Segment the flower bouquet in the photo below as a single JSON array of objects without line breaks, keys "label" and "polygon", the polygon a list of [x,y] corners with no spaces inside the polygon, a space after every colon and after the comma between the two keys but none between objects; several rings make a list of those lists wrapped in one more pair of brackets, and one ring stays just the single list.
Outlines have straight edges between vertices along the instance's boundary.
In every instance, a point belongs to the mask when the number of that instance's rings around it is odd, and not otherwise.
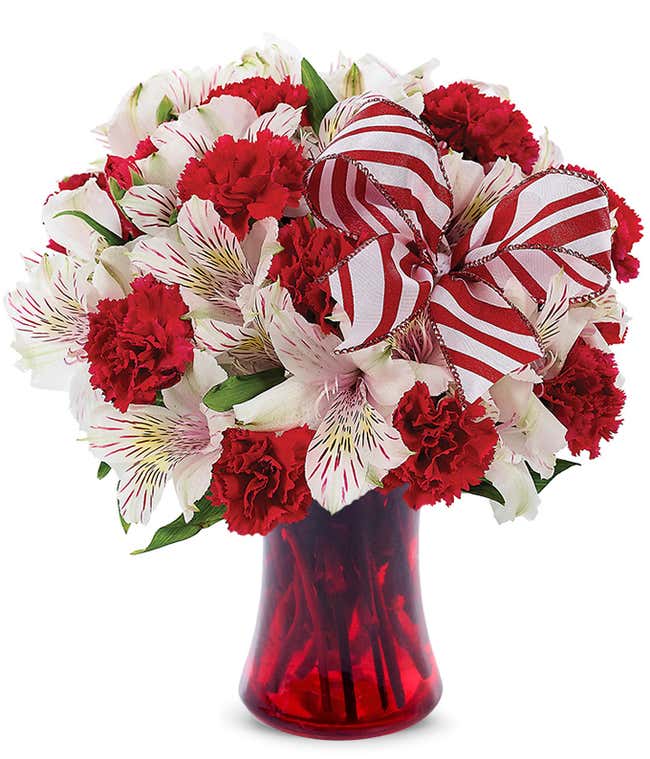
[{"label": "flower bouquet", "polygon": [[620,426],[624,396],[611,347],[625,339],[626,317],[611,285],[637,276],[638,262],[629,251],[642,235],[639,217],[593,171],[567,163],[547,135],[538,138],[503,88],[478,82],[434,83],[435,62],[401,76],[370,55],[354,61],[343,58],[324,75],[293,52],[273,44],[221,69],[162,72],[131,90],[99,133],[108,154],[98,162],[61,180],[43,207],[48,246],[26,258],[26,281],[8,295],[7,306],[16,330],[15,346],[35,385],[69,390],[71,410],[98,460],[98,477],[115,476],[121,526],[148,522],[169,479],[179,500],[179,518],[158,528],[143,553],[190,537],[220,522],[238,534],[265,534],[264,578],[257,630],[241,684],[242,697],[255,716],[284,730],[318,737],[341,738],[376,735],[404,727],[428,714],[440,697],[441,685],[422,614],[417,562],[418,510],[424,505],[455,502],[464,492],[485,497],[499,522],[536,515],[541,490],[575,462],[557,456],[562,450],[595,457]]}]

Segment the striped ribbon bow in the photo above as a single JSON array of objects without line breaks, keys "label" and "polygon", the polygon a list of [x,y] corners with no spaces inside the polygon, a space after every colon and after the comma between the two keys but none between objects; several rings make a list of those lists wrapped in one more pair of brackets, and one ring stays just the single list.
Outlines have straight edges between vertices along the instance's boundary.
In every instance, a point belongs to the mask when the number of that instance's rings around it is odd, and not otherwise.
[{"label": "striped ribbon bow", "polygon": [[350,318],[351,328],[338,352],[359,349],[383,340],[427,307],[435,332],[463,400],[472,403],[497,380],[544,355],[542,342],[529,320],[504,297],[503,288],[513,276],[539,304],[545,301],[552,277],[564,269],[571,302],[593,299],[609,287],[608,260],[612,241],[606,191],[595,178],[554,168],[528,177],[496,203],[450,248],[444,236],[453,215],[452,196],[433,135],[417,117],[391,101],[373,97],[359,110],[320,155],[307,174],[306,198],[315,216],[324,224],[333,226],[361,241],[358,248],[326,276],[331,294]]}]

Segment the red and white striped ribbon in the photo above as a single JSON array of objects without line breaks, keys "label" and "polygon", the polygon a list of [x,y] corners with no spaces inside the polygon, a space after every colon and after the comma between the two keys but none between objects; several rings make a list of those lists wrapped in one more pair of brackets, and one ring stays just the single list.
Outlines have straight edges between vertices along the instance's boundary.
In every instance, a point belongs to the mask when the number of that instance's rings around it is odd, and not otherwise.
[{"label": "red and white striped ribbon", "polygon": [[472,402],[501,377],[543,356],[543,349],[532,325],[502,294],[503,286],[514,277],[538,302],[544,302],[553,276],[561,269],[566,273],[572,300],[590,300],[609,286],[609,274],[603,264],[608,261],[611,237],[606,190],[592,177],[554,169],[529,177],[488,210],[452,249],[451,272],[436,272],[434,261],[452,212],[452,197],[433,136],[420,120],[393,102],[374,98],[358,112],[325,149],[307,175],[307,200],[320,221],[355,236],[361,243],[354,253],[328,274],[329,289],[351,320],[351,329],[338,350],[353,350],[381,341],[427,306],[462,399]]}]

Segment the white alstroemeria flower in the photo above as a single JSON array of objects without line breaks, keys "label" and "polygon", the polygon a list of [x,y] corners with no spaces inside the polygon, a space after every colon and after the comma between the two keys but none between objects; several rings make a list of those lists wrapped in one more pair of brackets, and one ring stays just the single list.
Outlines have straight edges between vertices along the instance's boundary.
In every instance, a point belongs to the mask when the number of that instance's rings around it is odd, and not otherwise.
[{"label": "white alstroemeria flower", "polygon": [[139,84],[123,98],[111,120],[97,128],[96,131],[107,145],[108,152],[121,156],[129,156],[134,152],[138,142],[150,135],[159,126],[159,108],[166,103],[174,115],[179,115],[204,101],[210,91],[216,84],[216,73],[212,70],[206,71],[196,68],[190,71],[174,70],[160,73]]},{"label": "white alstroemeria flower", "polygon": [[490,501],[495,517],[500,524],[522,516],[530,520],[534,519],[537,514],[540,498],[528,469],[520,457],[514,454],[502,445],[498,445],[494,458],[485,476],[497,489],[503,497],[505,504],[494,501]]},{"label": "white alstroemeria flower", "polygon": [[355,61],[341,55],[335,67],[324,78],[338,101],[367,92],[376,93],[402,105],[416,115],[420,115],[424,107],[423,87],[430,71],[438,62],[432,61],[405,75],[401,75],[373,55],[367,54]]},{"label": "white alstroemeria flower", "polygon": [[561,166],[564,162],[564,158],[560,149],[549,137],[548,130],[545,130],[543,135],[538,140],[540,151],[539,156],[533,167],[531,174],[533,174],[544,171],[549,168]]},{"label": "white alstroemeria flower", "polygon": [[81,267],[69,256],[58,254],[47,254],[42,256],[40,262],[28,272],[28,282],[20,285],[7,296],[7,308],[16,330],[15,348],[21,355],[20,367],[32,371],[32,383],[37,386],[64,390],[68,385],[71,375],[71,366],[81,359],[88,332],[88,312],[94,309],[100,296],[89,281],[85,267]]},{"label": "white alstroemeria flower", "polygon": [[186,522],[192,517],[195,502],[203,496],[209,487],[213,465],[220,456],[223,431],[234,423],[232,412],[220,413],[212,411],[201,402],[205,393],[215,385],[224,381],[227,375],[211,355],[195,350],[193,365],[176,385],[162,391],[164,406],[134,405],[124,414],[105,403],[98,405],[88,425],[90,446],[97,457],[107,462],[118,475],[118,505],[123,518],[130,523],[147,523],[153,510],[159,501],[168,478],[172,477]]},{"label": "white alstroemeria flower", "polygon": [[272,78],[278,82],[288,78],[295,84],[301,83],[301,55],[297,50],[287,43],[276,39],[269,35],[265,47],[261,48],[249,48],[242,55],[241,60],[227,65],[218,71],[217,78],[219,84],[224,84],[241,81],[255,76]]},{"label": "white alstroemeria flower", "polygon": [[95,178],[91,178],[82,186],[75,189],[58,191],[48,198],[43,209],[43,222],[49,237],[62,246],[73,256],[80,261],[92,260],[98,252],[108,245],[107,241],[97,232],[92,229],[83,219],[70,215],[56,216],[64,211],[81,211],[100,224],[118,237],[121,237],[121,226],[118,213],[109,195],[99,187]]},{"label": "white alstroemeria flower", "polygon": [[266,276],[272,255],[279,249],[277,220],[269,219],[258,221],[242,243],[222,221],[213,204],[193,196],[180,210],[176,225],[157,237],[144,237],[138,240],[131,255],[133,262],[144,270],[152,272],[161,281],[180,286],[182,295],[190,308],[198,342],[220,358],[221,362],[247,373],[278,365],[270,342],[257,316],[258,306],[255,295]]},{"label": "white alstroemeria flower", "polygon": [[334,335],[324,335],[318,326],[309,323],[293,309],[290,300],[277,283],[267,288],[274,292],[269,299],[273,304],[282,303],[282,308],[273,307],[268,329],[276,353],[292,376],[279,385],[234,408],[238,422],[254,429],[281,431],[305,424],[316,430],[306,457],[306,478],[313,496],[324,508],[334,513],[380,484],[387,472],[402,463],[410,453],[391,421],[393,411],[402,396],[415,382],[415,375],[409,361],[390,359],[385,346],[378,346],[349,354],[332,354],[341,340]]},{"label": "white alstroemeria flower", "polygon": [[500,439],[507,448],[527,463],[544,478],[549,478],[553,475],[556,459],[556,454],[566,446],[566,429],[535,395],[533,383],[522,381],[505,376],[490,388],[490,396],[499,411],[499,426],[497,427]]}]

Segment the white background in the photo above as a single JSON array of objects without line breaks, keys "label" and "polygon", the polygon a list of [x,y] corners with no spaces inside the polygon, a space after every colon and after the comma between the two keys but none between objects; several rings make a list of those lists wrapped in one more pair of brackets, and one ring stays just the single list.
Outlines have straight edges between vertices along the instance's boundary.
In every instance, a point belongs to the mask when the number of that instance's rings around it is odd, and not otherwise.
[{"label": "white background", "polygon": [[[95,479],[96,461],[79,441],[63,395],[32,390],[7,347],[0,350],[3,509],[0,533],[0,754],[8,759],[39,758],[166,757],[203,758],[257,753],[266,756],[406,754],[410,757],[591,757],[647,757],[650,753],[647,720],[649,707],[648,600],[650,514],[648,492],[648,314],[649,243],[639,249],[646,275],[622,290],[634,321],[627,344],[618,353],[629,395],[624,429],[600,459],[568,473],[547,490],[538,520],[497,527],[487,503],[473,497],[423,513],[421,549],[424,592],[430,633],[445,685],[443,699],[431,718],[401,734],[350,744],[305,741],[255,724],[238,700],[237,683],[253,628],[259,586],[261,539],[234,537],[218,526],[188,542],[149,555],[132,557],[128,549],[147,543],[146,533],[124,539],[115,512],[112,481]],[[595,168],[649,220],[648,181],[647,31],[638,2],[415,2],[311,1],[155,2],[106,0],[103,4],[84,2],[14,2],[3,14],[0,209],[2,216],[1,290],[7,290],[21,275],[20,254],[44,243],[39,206],[58,178],[82,168],[99,152],[88,130],[109,116],[124,91],[160,68],[225,63],[270,31],[295,43],[317,66],[326,67],[341,49],[353,56],[370,50],[404,71],[433,56],[441,58],[440,82],[466,77],[509,84],[513,98],[540,131],[546,125],[572,162]],[[0,318],[0,346],[11,342],[7,319]]]}]

